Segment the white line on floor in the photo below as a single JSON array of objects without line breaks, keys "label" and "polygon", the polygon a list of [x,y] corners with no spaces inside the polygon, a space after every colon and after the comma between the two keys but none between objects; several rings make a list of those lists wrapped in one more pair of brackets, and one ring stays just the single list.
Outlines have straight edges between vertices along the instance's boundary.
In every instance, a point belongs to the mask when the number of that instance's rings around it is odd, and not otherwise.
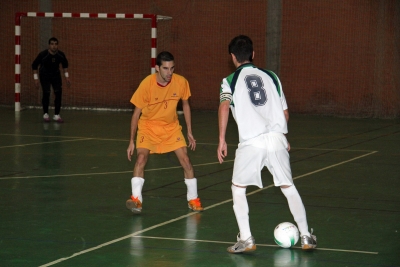
[{"label": "white line on floor", "polygon": [[[75,253],[68,257],[61,258],[46,264],[45,264],[38,267],[44,267],[51,266],[56,264],[78,256],[84,254],[100,249],[104,247],[118,242],[123,240],[137,236],[143,233],[177,221],[189,217],[197,212],[192,212],[181,216],[150,227],[135,232],[129,235],[124,236],[85,250]],[[293,179],[297,179],[323,171],[346,163],[368,156],[377,152],[375,151],[370,153],[350,159],[350,160],[343,161],[339,163],[331,165],[327,167],[316,170],[293,178]],[[221,205],[232,201],[232,198],[227,200],[223,201],[207,207],[203,210],[207,210]],[[273,184],[266,187],[259,189],[247,194],[247,196],[251,195],[266,189],[274,186]],[[350,252],[352,251],[340,250],[335,250],[338,251]],[[370,252],[374,254],[378,252]]]}]

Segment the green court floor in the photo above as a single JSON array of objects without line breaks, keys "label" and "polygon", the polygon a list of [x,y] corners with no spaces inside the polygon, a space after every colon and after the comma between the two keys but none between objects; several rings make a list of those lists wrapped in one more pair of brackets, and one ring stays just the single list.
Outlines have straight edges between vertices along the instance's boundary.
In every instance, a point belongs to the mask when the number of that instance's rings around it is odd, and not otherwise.
[{"label": "green court floor", "polygon": [[293,176],[306,208],[308,221],[318,239],[318,249],[311,252],[302,251],[297,244],[294,248],[284,249],[276,246],[273,239],[273,229],[281,222],[293,222],[286,200],[279,189],[273,186],[272,177],[266,169],[262,172],[264,188],[251,187],[247,189],[250,212],[251,229],[257,244],[257,252],[247,255],[233,255],[226,252],[227,247],[235,243],[238,230],[232,207],[230,187],[234,155],[238,140],[236,124],[230,119],[228,133],[229,153],[225,163],[219,165],[216,154],[218,139],[217,112],[193,112],[193,132],[197,142],[197,150],[189,152],[198,181],[199,196],[205,208],[203,213],[195,213],[188,210],[182,169],[173,153],[151,156],[145,171],[143,211],[142,215],[133,215],[124,206],[129,196],[133,165],[126,157],[130,126],[131,112],[84,111],[62,110],[65,123],[43,123],[40,110],[31,109],[15,113],[12,109],[0,108],[0,266],[14,267],[37,266],[164,266],[300,266],[304,267],[323,266],[400,266],[400,125],[398,121],[390,120],[336,118],[317,116],[291,115],[288,139],[293,147],[290,153]]}]

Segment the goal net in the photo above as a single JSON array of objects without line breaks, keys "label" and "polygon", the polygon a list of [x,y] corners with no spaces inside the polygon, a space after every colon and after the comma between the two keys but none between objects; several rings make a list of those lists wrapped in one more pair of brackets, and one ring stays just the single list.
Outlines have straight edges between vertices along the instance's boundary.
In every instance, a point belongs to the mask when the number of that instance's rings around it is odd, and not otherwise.
[{"label": "goal net", "polygon": [[[155,71],[155,59],[157,51],[170,50],[171,17],[148,14],[53,13],[31,13],[16,13],[16,31],[15,41],[16,45],[15,66],[15,109],[41,107],[42,88],[36,88],[33,79],[31,66],[38,53],[48,48],[48,41],[51,37],[55,37],[59,40],[58,49],[64,52],[69,62],[68,72],[70,76],[71,86],[68,87],[63,79],[63,95],[62,101],[63,109],[107,109],[118,110],[133,109],[129,100],[143,78]],[[54,105],[51,100],[50,106]]]}]

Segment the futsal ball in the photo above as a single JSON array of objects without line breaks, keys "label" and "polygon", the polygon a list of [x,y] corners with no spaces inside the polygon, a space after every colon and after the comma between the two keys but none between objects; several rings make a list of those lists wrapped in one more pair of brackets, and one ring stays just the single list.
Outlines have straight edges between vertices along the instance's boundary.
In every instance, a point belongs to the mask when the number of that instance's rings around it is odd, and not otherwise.
[{"label": "futsal ball", "polygon": [[289,248],[297,243],[299,239],[299,232],[296,226],[293,224],[289,222],[284,222],[279,224],[275,227],[274,234],[274,239],[277,245],[284,248]]}]

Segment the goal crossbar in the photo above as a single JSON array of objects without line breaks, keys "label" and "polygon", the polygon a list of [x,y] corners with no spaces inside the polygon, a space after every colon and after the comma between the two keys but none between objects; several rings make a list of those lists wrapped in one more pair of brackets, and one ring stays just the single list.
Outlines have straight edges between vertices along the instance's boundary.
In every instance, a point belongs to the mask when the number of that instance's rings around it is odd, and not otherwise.
[{"label": "goal crossbar", "polygon": [[15,111],[21,111],[21,105],[20,101],[21,97],[21,66],[21,19],[24,17],[58,18],[72,18],[95,19],[151,19],[151,73],[155,73],[157,46],[157,21],[162,20],[169,20],[173,18],[171,17],[153,14],[141,14],[109,13],[75,13],[53,12],[17,12],[15,15]]}]

